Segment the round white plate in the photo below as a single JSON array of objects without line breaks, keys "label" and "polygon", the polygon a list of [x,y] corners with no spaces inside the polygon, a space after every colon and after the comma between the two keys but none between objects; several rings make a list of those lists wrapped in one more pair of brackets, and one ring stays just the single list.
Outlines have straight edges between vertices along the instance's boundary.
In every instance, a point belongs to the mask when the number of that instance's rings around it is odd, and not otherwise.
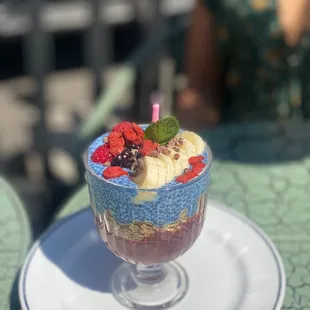
[{"label": "round white plate", "polygon": [[[190,287],[186,297],[172,309],[179,310],[195,309],[230,310],[237,310],[280,309],[283,301],[285,290],[285,274],[283,264],[279,254],[272,242],[258,227],[246,218],[233,210],[215,202],[209,201],[205,225],[200,237],[192,248],[178,260],[188,272]],[[19,295],[23,310],[120,310],[124,309],[113,297],[110,292],[109,280],[113,272],[122,261],[111,253],[105,246],[97,233],[91,211],[84,210],[60,222],[51,228],[33,247],[29,254],[21,273],[19,288]]]}]

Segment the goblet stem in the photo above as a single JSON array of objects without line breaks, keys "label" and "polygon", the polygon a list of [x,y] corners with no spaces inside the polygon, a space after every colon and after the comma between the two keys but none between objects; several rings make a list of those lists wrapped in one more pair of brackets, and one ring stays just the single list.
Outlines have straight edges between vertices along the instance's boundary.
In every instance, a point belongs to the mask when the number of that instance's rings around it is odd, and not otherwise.
[{"label": "goblet stem", "polygon": [[186,294],[188,289],[188,279],[185,271],[178,263],[172,262],[167,263],[150,265],[135,265],[128,263],[124,263],[118,267],[113,276],[111,282],[112,293],[119,302],[128,308],[133,309],[146,310],[167,309],[178,303]]},{"label": "goblet stem", "polygon": [[154,284],[162,282],[165,279],[167,272],[163,264],[145,265],[141,265],[137,264],[135,269],[136,273],[135,276],[137,281],[138,281],[144,284]]}]

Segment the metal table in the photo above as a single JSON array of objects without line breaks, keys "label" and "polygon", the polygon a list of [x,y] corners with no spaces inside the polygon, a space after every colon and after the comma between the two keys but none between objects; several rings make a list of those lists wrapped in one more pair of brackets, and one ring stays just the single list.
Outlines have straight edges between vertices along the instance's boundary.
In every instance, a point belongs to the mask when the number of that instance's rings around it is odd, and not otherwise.
[{"label": "metal table", "polygon": [[[282,255],[285,265],[287,276],[287,286],[285,302],[283,309],[305,310],[310,308],[310,177],[310,123],[258,123],[256,124],[241,124],[222,126],[212,130],[206,130],[201,133],[210,144],[215,158],[212,170],[212,184],[210,192],[210,198],[223,202],[252,219],[273,239]],[[88,202],[88,193],[85,186],[58,214],[57,219],[62,218],[86,206]]]}]

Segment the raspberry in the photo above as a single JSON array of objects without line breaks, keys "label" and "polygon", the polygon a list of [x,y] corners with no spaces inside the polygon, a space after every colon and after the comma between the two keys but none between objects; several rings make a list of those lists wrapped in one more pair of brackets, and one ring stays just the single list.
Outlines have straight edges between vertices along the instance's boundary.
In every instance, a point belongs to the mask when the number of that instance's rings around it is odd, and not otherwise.
[{"label": "raspberry", "polygon": [[109,179],[115,178],[119,177],[123,175],[128,175],[128,172],[127,172],[120,167],[118,166],[113,166],[106,168],[103,172],[103,174],[104,178]]},{"label": "raspberry", "polygon": [[113,158],[113,154],[111,154],[109,145],[108,143],[104,143],[106,144],[100,146],[95,150],[91,156],[91,160],[96,163],[103,164],[107,163],[105,162],[110,162]]},{"label": "raspberry", "polygon": [[207,164],[202,163],[204,162],[201,162],[194,164],[192,168],[192,170],[196,175],[200,175],[198,174],[203,170],[206,165]]},{"label": "raspberry", "polygon": [[200,156],[196,156],[190,157],[188,161],[190,165],[194,165],[202,161],[204,158],[201,154]]},{"label": "raspberry", "polygon": [[115,156],[119,154],[124,150],[125,146],[125,141],[123,137],[121,132],[116,131],[112,131],[108,137],[108,140],[110,148],[110,152]]},{"label": "raspberry", "polygon": [[189,171],[185,173],[184,174],[177,177],[176,180],[177,182],[185,184],[186,183],[193,179],[197,176],[194,171]]},{"label": "raspberry", "polygon": [[150,140],[144,140],[142,148],[140,151],[141,154],[145,156],[146,155],[148,155],[151,151],[156,150],[157,146],[157,143],[154,143]]}]

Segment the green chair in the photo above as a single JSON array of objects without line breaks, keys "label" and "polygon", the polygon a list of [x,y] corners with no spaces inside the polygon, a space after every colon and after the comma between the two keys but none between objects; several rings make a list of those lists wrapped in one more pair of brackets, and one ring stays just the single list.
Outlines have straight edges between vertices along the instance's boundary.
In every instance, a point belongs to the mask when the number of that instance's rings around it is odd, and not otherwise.
[{"label": "green chair", "polygon": [[18,301],[17,286],[17,278],[18,272],[24,260],[32,240],[30,225],[26,214],[24,205],[10,184],[0,176],[0,275],[0,309],[7,310],[18,310],[20,309]]}]

